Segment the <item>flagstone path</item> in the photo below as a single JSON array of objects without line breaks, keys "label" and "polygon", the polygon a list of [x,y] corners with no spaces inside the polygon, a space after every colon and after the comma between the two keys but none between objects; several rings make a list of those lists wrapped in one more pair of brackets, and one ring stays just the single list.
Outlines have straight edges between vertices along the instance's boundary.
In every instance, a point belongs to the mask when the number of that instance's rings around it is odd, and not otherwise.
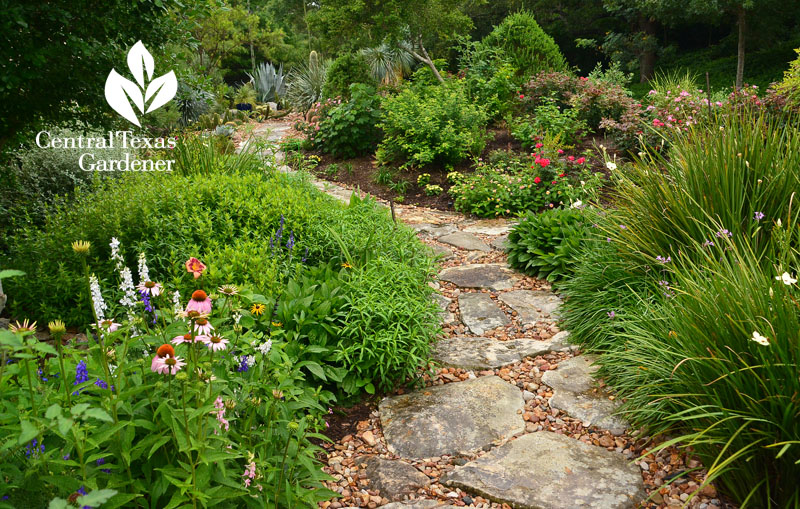
[{"label": "flagstone path", "polygon": [[[568,343],[569,334],[558,329],[560,298],[544,283],[509,269],[502,251],[512,223],[504,220],[474,220],[455,213],[399,205],[394,208],[399,221],[412,228],[442,261],[438,281],[430,283],[437,291],[435,299],[442,309],[443,337],[433,348],[433,359],[443,367],[434,375],[424,375],[425,386],[409,393],[401,389],[383,399],[367,420],[358,421],[354,432],[328,447],[327,471],[336,479],[328,485],[343,496],[320,504],[324,508],[362,507],[396,509],[421,509],[454,505],[459,506],[533,509],[666,507],[670,499],[679,504],[688,498],[682,490],[654,491],[650,503],[643,480],[652,478],[652,465],[634,458],[641,451],[641,439],[632,435],[625,421],[614,413],[619,403],[592,377],[596,369],[589,355],[582,355]],[[311,178],[316,187],[346,202],[352,190]],[[278,140],[289,130],[287,125],[263,131],[271,140]],[[717,498],[694,507],[715,509]]]}]

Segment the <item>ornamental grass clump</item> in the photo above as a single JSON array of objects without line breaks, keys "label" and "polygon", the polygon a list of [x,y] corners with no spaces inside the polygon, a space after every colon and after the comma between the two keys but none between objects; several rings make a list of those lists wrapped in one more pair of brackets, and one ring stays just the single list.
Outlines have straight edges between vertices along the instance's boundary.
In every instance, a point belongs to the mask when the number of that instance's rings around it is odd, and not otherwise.
[{"label": "ornamental grass clump", "polygon": [[600,353],[601,374],[626,402],[621,410],[635,427],[644,426],[652,434],[671,437],[659,447],[673,445],[690,446],[708,470],[703,485],[712,482],[742,507],[800,507],[800,418],[800,377],[800,289],[796,283],[800,265],[800,229],[798,225],[800,178],[800,132],[790,123],[784,123],[761,112],[736,108],[727,109],[709,125],[696,125],[674,137],[666,158],[645,152],[637,162],[611,169],[616,184],[616,206],[599,219],[572,276],[563,282],[565,325],[586,350]]}]

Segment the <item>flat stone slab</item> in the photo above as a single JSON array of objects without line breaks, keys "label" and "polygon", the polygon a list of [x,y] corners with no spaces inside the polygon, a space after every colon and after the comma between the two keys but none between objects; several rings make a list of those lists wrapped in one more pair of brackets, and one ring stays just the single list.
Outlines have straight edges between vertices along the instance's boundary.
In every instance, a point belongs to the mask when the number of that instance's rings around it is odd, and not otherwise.
[{"label": "flat stone slab", "polygon": [[491,247],[477,237],[469,233],[458,231],[456,232],[439,237],[438,240],[443,243],[449,244],[461,249],[487,252],[491,251]]},{"label": "flat stone slab", "polygon": [[410,464],[400,460],[389,460],[374,456],[363,456],[355,460],[359,464],[365,464],[365,473],[371,489],[379,490],[381,496],[393,501],[403,500],[408,495],[415,494],[418,489],[429,486],[430,482],[429,478]]},{"label": "flat stone slab", "polygon": [[511,322],[506,315],[491,298],[488,294],[482,293],[463,293],[458,296],[459,309],[462,321],[470,330],[474,334],[481,335],[490,330],[509,324]]},{"label": "flat stone slab", "polygon": [[429,245],[430,248],[434,256],[439,257],[443,260],[447,260],[455,256],[452,250],[442,246],[436,245]]},{"label": "flat stone slab", "polygon": [[438,279],[453,283],[462,288],[469,288],[488,289],[497,291],[512,288],[518,277],[513,271],[503,264],[473,264],[447,268],[441,271]]},{"label": "flat stone slab", "polygon": [[455,321],[455,316],[449,310],[449,306],[452,301],[448,298],[438,293],[434,293],[432,297],[434,301],[438,304],[441,310],[440,314],[442,323],[446,324],[451,323]]},{"label": "flat stone slab", "polygon": [[559,338],[543,341],[531,339],[518,339],[503,341],[490,338],[462,336],[439,340],[435,345],[433,358],[442,365],[472,370],[494,369],[517,362],[528,356],[532,357],[555,351],[560,351],[569,347]]},{"label": "flat stone slab", "polygon": [[463,231],[471,233],[476,233],[493,236],[506,234],[511,230],[512,225],[505,221],[499,220],[487,220],[483,221],[478,221],[464,228]]},{"label": "flat stone slab", "polygon": [[617,509],[632,509],[647,497],[640,472],[637,466],[629,462],[621,455],[556,433],[543,431],[524,435],[497,448],[480,458],[454,470],[445,476],[445,484],[478,494],[496,502],[506,503],[517,509],[561,509],[566,508]]},{"label": "flat stone slab", "polygon": [[432,236],[433,237],[439,237],[453,233],[458,231],[457,227],[451,224],[445,224],[439,225],[428,223],[412,223],[407,225],[420,233]]},{"label": "flat stone slab", "polygon": [[393,502],[380,507],[383,509],[428,509],[447,506],[449,504],[435,500],[412,500],[414,501],[397,502]]},{"label": "flat stone slab", "polygon": [[389,451],[405,458],[418,459],[457,454],[468,454],[494,442],[524,431],[524,423],[521,413],[524,403],[520,390],[496,376],[486,376],[465,381],[426,388],[408,394],[384,398],[379,405],[383,432]]},{"label": "flat stone slab", "polygon": [[628,427],[628,423],[620,417],[613,415],[619,405],[616,401],[609,400],[607,392],[597,388],[592,375],[599,367],[592,364],[594,356],[580,355],[569,359],[559,364],[557,369],[545,372],[542,377],[542,382],[553,388],[554,392],[549,403],[551,407],[562,410],[571,416],[580,420],[587,426],[595,426],[600,428],[607,429],[616,435],[622,434]]},{"label": "flat stone slab", "polygon": [[562,302],[561,298],[548,291],[515,290],[498,295],[499,300],[517,312],[520,319],[523,323],[534,323],[543,319],[559,319],[558,311]]},{"label": "flat stone slab", "polygon": [[508,246],[508,236],[509,235],[506,234],[499,236],[493,240],[492,239],[491,246],[494,248],[501,251],[506,251]]}]

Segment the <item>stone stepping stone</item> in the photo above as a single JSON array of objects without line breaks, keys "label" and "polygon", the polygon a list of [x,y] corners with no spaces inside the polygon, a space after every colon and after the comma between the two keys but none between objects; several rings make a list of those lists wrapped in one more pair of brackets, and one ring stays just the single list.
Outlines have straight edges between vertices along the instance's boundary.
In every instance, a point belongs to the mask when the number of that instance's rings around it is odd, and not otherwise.
[{"label": "stone stepping stone", "polygon": [[509,235],[506,234],[499,236],[493,240],[492,239],[491,246],[494,248],[501,251],[506,251],[508,246],[508,236]]},{"label": "stone stepping stone", "polygon": [[496,376],[487,376],[461,382],[426,388],[407,394],[385,398],[379,405],[383,434],[390,452],[409,459],[431,458],[444,455],[467,454],[500,440],[524,431],[525,427],[521,413],[524,403],[520,390]]},{"label": "stone stepping stone", "polygon": [[429,478],[409,463],[399,460],[390,460],[374,456],[363,456],[356,459],[356,463],[365,465],[364,471],[369,482],[369,487],[379,491],[381,496],[393,501],[400,501],[408,496],[416,493],[418,489],[431,485]]},{"label": "stone stepping stone", "polygon": [[530,339],[519,339],[500,341],[491,338],[462,336],[439,340],[434,347],[434,360],[446,366],[461,368],[469,370],[481,370],[497,368],[520,361],[525,357],[532,357],[556,351],[569,350],[569,346],[562,340],[566,338],[566,333],[560,333],[549,340],[545,341]]},{"label": "stone stepping stone", "polygon": [[489,221],[478,221],[464,228],[463,231],[471,233],[475,233],[493,236],[506,234],[511,230],[512,225],[503,221],[491,220]]},{"label": "stone stepping stone", "polygon": [[[381,509],[428,509],[447,506],[449,504],[435,500],[412,500],[414,501],[397,502],[393,502],[383,506],[381,506]],[[357,507],[352,509],[358,509]]]},{"label": "stone stepping stone", "polygon": [[488,289],[496,291],[512,288],[518,277],[513,271],[503,264],[471,264],[447,268],[441,271],[439,275],[440,280],[451,282],[462,288],[467,288]]},{"label": "stone stepping stone", "polygon": [[489,252],[491,251],[491,247],[477,237],[469,233],[459,231],[438,237],[438,240],[443,243],[449,244],[461,249],[477,251]]},{"label": "stone stepping stone", "polygon": [[420,233],[428,235],[436,238],[453,233],[458,231],[457,227],[451,224],[445,224],[439,225],[428,223],[413,223],[407,225]]},{"label": "stone stepping stone", "polygon": [[435,256],[440,257],[441,260],[447,260],[453,258],[454,254],[452,250],[448,248],[442,246],[436,245],[429,245],[434,257]]},{"label": "stone stepping stone", "polygon": [[561,509],[566,508],[615,509],[632,509],[647,498],[638,466],[628,462],[622,455],[556,433],[543,431],[524,435],[497,448],[480,458],[454,470],[445,476],[445,484],[478,494],[496,502],[506,503],[517,509]]},{"label": "stone stepping stone", "polygon": [[449,306],[452,302],[450,299],[438,293],[434,293],[432,296],[433,300],[438,304],[441,310],[440,315],[442,319],[442,324],[447,324],[451,323],[455,321],[455,316],[449,310]]},{"label": "stone stepping stone", "polygon": [[498,299],[518,313],[519,319],[524,323],[534,323],[543,319],[559,319],[558,311],[562,303],[561,299],[553,293],[545,291],[515,290],[507,292],[498,295]]},{"label": "stone stepping stone", "polygon": [[511,322],[506,315],[491,298],[489,294],[481,293],[463,293],[458,296],[459,309],[462,321],[470,330],[474,335],[481,335],[490,330],[509,324]]},{"label": "stone stepping stone", "polygon": [[554,389],[554,393],[549,402],[551,407],[562,410],[572,417],[579,419],[587,426],[594,426],[609,430],[612,434],[621,435],[629,426],[625,420],[617,416],[613,415],[620,405],[616,402],[608,399],[609,394],[605,391],[597,389],[592,375],[600,368],[593,364],[594,356],[580,355],[569,359],[558,364],[558,368],[544,373],[542,377],[542,382]]}]

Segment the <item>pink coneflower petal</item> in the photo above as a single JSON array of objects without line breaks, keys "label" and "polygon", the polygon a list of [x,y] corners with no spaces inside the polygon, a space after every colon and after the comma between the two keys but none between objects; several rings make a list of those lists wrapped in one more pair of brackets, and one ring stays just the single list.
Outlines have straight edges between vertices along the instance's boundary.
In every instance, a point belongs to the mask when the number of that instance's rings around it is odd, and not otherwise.
[{"label": "pink coneflower petal", "polygon": [[209,336],[204,336],[203,341],[209,349],[215,352],[226,349],[226,346],[229,342],[229,340],[220,336],[216,335],[211,335]]},{"label": "pink coneflower petal", "polygon": [[195,320],[195,330],[198,335],[208,335],[215,329],[206,318],[199,318]]},{"label": "pink coneflower petal", "polygon": [[145,281],[138,284],[137,289],[142,292],[145,292],[154,297],[159,296],[163,290],[163,286],[159,283],[154,282],[150,281]]}]

